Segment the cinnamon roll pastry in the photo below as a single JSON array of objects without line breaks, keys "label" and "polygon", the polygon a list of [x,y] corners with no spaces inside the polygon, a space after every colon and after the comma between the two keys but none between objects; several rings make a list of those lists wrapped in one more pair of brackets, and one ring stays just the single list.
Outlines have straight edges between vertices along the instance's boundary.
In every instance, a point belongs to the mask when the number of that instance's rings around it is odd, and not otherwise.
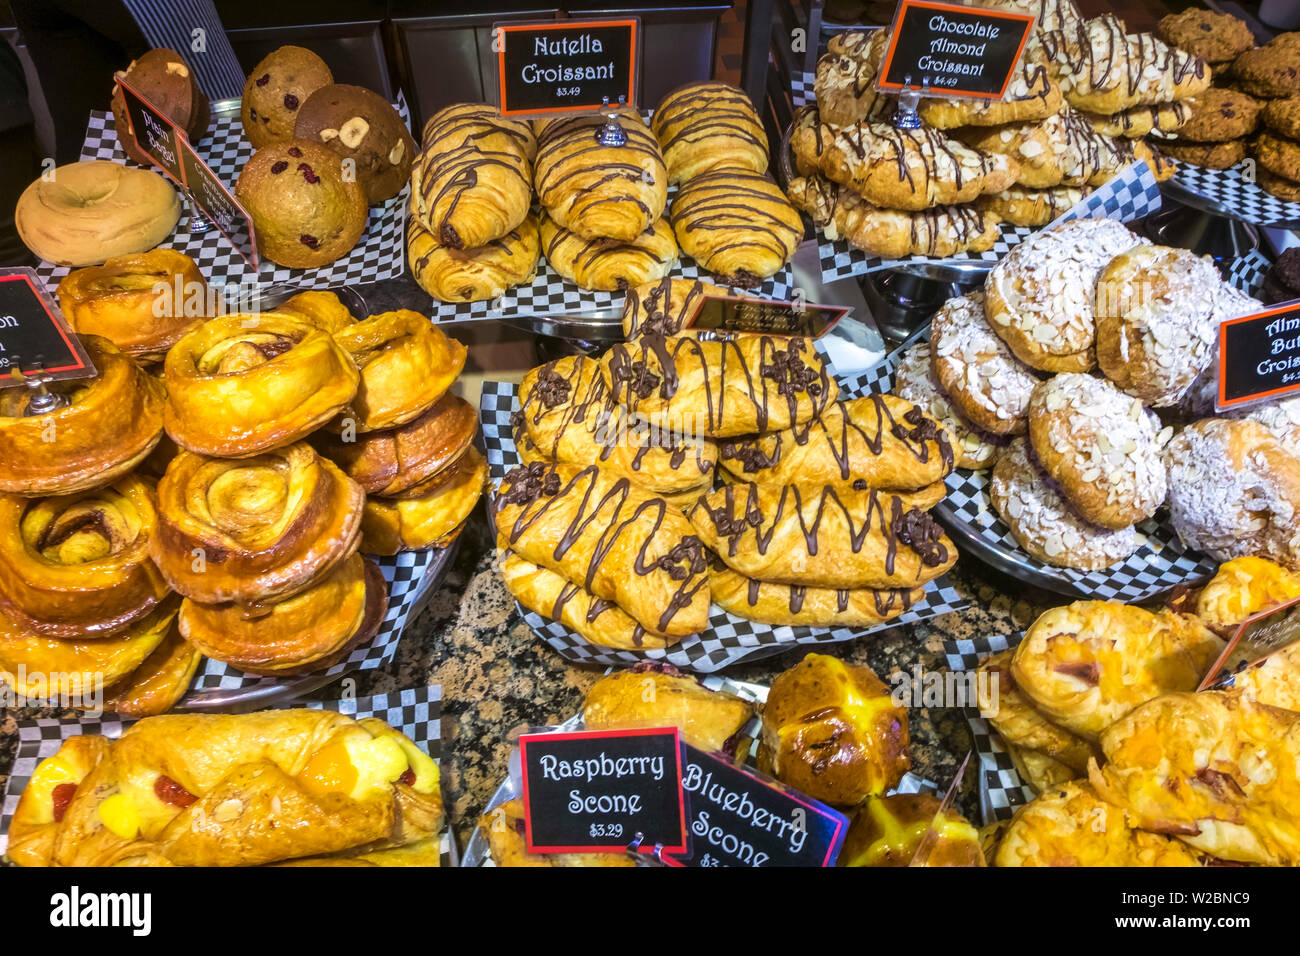
[{"label": "cinnamon roll pastry", "polygon": [[282,600],[255,603],[203,605],[190,600],[182,602],[178,620],[179,632],[203,654],[252,674],[287,675],[326,669],[375,635],[388,609],[387,588],[378,566],[355,553],[305,590]]},{"label": "cinnamon roll pastry", "polygon": [[450,542],[473,510],[484,490],[488,475],[487,463],[479,451],[470,446],[456,463],[427,482],[412,489],[400,498],[367,498],[361,521],[363,550],[368,554],[389,555],[404,551],[441,547]]},{"label": "cinnamon roll pastry", "polygon": [[165,391],[161,382],[141,370],[137,364],[105,338],[92,335],[79,337],[98,373],[94,378],[50,383],[48,389],[64,397],[66,404],[50,412],[27,417],[30,389],[12,388],[0,390],[0,491],[29,496],[68,494],[107,485],[128,473],[148,457],[162,436]]},{"label": "cinnamon roll pastry", "polygon": [[168,595],[168,588],[149,557],[149,540],[156,532],[157,518],[151,486],[137,477],[125,477],[102,489],[52,497],[30,499],[0,493],[0,610],[23,628],[45,637],[82,640],[113,635],[145,616]]},{"label": "cinnamon roll pastry", "polygon": [[990,250],[1000,236],[999,217],[975,204],[940,206],[916,212],[885,209],[873,205],[851,189],[834,183],[819,174],[791,179],[788,190],[792,204],[807,213],[828,239],[841,239],[871,255],[889,259],[897,259],[915,255],[945,257]]},{"label": "cinnamon roll pastry", "polygon": [[59,685],[50,686],[49,680],[59,675],[66,679],[70,688],[75,690],[79,681],[82,695],[91,695],[132,673],[141,666],[167,635],[177,614],[178,600],[168,600],[157,606],[147,615],[112,635],[88,640],[65,640],[43,636],[26,629],[5,615],[0,615],[0,668],[19,694],[32,699],[51,699],[58,696]]},{"label": "cinnamon roll pastry", "polygon": [[236,601],[246,603],[285,597],[307,588],[313,579],[336,566],[357,549],[364,495],[359,486],[303,442],[254,457],[237,460],[214,459],[183,451],[172,461],[158,486],[159,532],[150,539],[150,554],[172,588],[191,600],[209,604]]},{"label": "cinnamon roll pastry", "polygon": [[710,568],[710,589],[713,602],[727,612],[749,620],[774,625],[825,627],[874,627],[894,619],[904,613],[923,597],[924,588],[854,589],[838,589],[766,582],[747,577],[722,565]]},{"label": "cinnamon roll pastry", "polygon": [[[598,129],[609,121],[603,114],[590,114],[548,121],[539,131],[534,180],[538,200],[554,223],[584,239],[634,242],[660,219],[665,209],[668,173],[657,141],[636,111],[619,111],[616,121],[627,135],[624,146],[604,146],[596,139]],[[543,229],[543,245],[548,244]]]},{"label": "cinnamon roll pastry", "polygon": [[1107,158],[1109,150],[1102,138],[1082,115],[1067,108],[1040,121],[987,128],[971,128],[957,133],[968,146],[983,152],[1008,155],[1019,167],[1015,185],[1031,188],[1049,188],[1063,185],[1080,187],[1092,181]]},{"label": "cinnamon roll pastry", "polygon": [[357,432],[364,433],[400,426],[418,417],[442,397],[456,380],[466,360],[467,348],[459,342],[449,338],[426,317],[414,311],[403,309],[372,316],[335,334],[335,341],[351,358],[360,373],[360,381],[354,396],[342,413],[342,423],[354,422]]},{"label": "cinnamon roll pastry", "polygon": [[70,737],[58,753],[38,764],[21,797],[10,830],[10,856],[19,865],[94,866],[127,865],[250,866],[323,855],[348,856],[416,845],[437,835],[444,819],[437,764],[412,741],[376,718],[358,720],[330,711],[303,708],[236,715],[170,715],[146,718],[125,729],[119,739]]},{"label": "cinnamon roll pastry", "polygon": [[847,185],[875,206],[911,211],[971,202],[981,194],[1001,192],[1017,180],[1018,164],[1008,156],[982,153],[934,129],[901,130],[885,122],[863,122],[836,128],[820,121],[816,109],[805,107],[796,116],[791,142],[801,175],[818,172],[840,185]]},{"label": "cinnamon roll pastry", "polygon": [[672,204],[673,226],[680,248],[727,285],[752,288],[784,267],[803,238],[804,226],[799,215],[773,181],[764,174],[729,168],[723,168],[696,175],[681,186]]},{"label": "cinnamon roll pastry", "polygon": [[565,279],[587,290],[617,291],[664,278],[677,261],[678,247],[671,228],[665,219],[656,220],[642,233],[627,241],[605,238],[587,239],[558,225],[545,215],[540,223],[540,236],[544,256],[551,267]]},{"label": "cinnamon roll pastry", "polygon": [[306,290],[295,295],[277,307],[277,311],[290,314],[303,319],[316,327],[332,334],[354,324],[357,320],[334,292],[326,290]]},{"label": "cinnamon roll pastry", "polygon": [[521,605],[547,618],[561,623],[593,645],[626,650],[644,650],[664,648],[676,643],[681,639],[651,633],[614,602],[594,596],[592,592],[556,572],[525,560],[511,550],[503,553],[500,568],[502,579],[509,591]]},{"label": "cinnamon roll pastry", "polygon": [[184,337],[168,354],[163,371],[168,394],[164,418],[168,434],[179,446],[195,453],[230,458],[248,457],[296,442],[334,417],[354,399],[360,378],[356,365],[332,335],[298,317],[273,311],[254,316],[233,314],[213,319]]},{"label": "cinnamon roll pastry", "polygon": [[945,573],[956,562],[956,548],[943,530],[925,511],[905,509],[900,499],[871,489],[860,491],[849,486],[812,484],[790,485],[729,484],[701,498],[687,516],[701,540],[733,570],[760,581],[831,589],[884,588],[915,588]]},{"label": "cinnamon roll pastry", "polygon": [[423,131],[423,148],[412,167],[411,196],[413,214],[441,245],[453,249],[477,249],[508,234],[526,219],[532,200],[532,159],[537,147],[530,124],[502,118],[496,109],[486,104],[457,104],[443,108],[428,121]]},{"label": "cinnamon roll pastry", "polygon": [[819,59],[815,70],[814,85],[815,98],[825,122],[837,126],[848,126],[863,120],[887,120],[892,112],[894,99],[875,90],[880,64],[888,41],[888,30],[861,31],[834,35],[828,42],[828,52]]},{"label": "cinnamon roll pastry", "polygon": [[931,97],[923,98],[917,108],[921,118],[932,127],[943,130],[966,126],[985,127],[1044,120],[1061,110],[1063,103],[1062,92],[1036,44],[1030,44],[1024,52],[1004,96],[998,100]]},{"label": "cinnamon roll pastry", "polygon": [[890,394],[872,394],[829,404],[819,417],[803,425],[724,443],[719,456],[724,468],[748,481],[777,485],[805,482],[815,484],[862,483],[863,487],[916,491],[940,482],[952,471],[955,461],[952,440],[944,427],[911,402]]},{"label": "cinnamon roll pastry", "polygon": [[495,299],[514,286],[529,282],[535,277],[540,252],[540,240],[535,217],[530,214],[519,224],[503,236],[477,248],[457,249],[439,244],[434,236],[412,212],[407,224],[407,253],[413,276],[419,285],[434,298],[444,302],[463,302]]},{"label": "cinnamon roll pastry", "polygon": [[651,129],[660,144],[670,183],[689,181],[701,174],[723,167],[746,170],[761,174],[768,170],[768,145],[766,133],[751,100],[742,89],[717,81],[707,81],[684,85],[669,93],[660,101],[651,119]]},{"label": "cinnamon roll pastry", "polygon": [[171,346],[209,314],[208,286],[192,258],[172,249],[158,248],[143,253],[111,257],[101,265],[72,270],[58,283],[60,309],[76,333],[100,335],[112,341],[118,348],[144,363],[160,360]]},{"label": "cinnamon roll pastry", "polygon": [[521,382],[519,411],[525,431],[543,458],[578,465],[593,463],[627,477],[651,492],[665,494],[696,491],[711,482],[718,452],[716,444],[702,438],[679,435],[652,422],[634,421],[612,397],[596,360],[581,356],[567,356],[529,371]]},{"label": "cinnamon roll pastry", "polygon": [[172,709],[186,693],[202,660],[202,656],[196,648],[182,637],[178,629],[173,626],[162,641],[136,670],[106,689],[103,707],[106,712],[136,718],[162,714]]},{"label": "cinnamon roll pastry", "polygon": [[675,335],[683,332],[683,327],[695,314],[706,295],[728,295],[726,288],[699,280],[665,278],[655,281],[644,283],[628,290],[624,298],[622,321],[624,337],[630,340],[645,334]]},{"label": "cinnamon roll pastry", "polygon": [[810,339],[739,334],[731,339],[699,341],[686,335],[614,345],[601,359],[601,373],[615,400],[629,410],[683,434],[721,438],[792,427],[817,417],[838,396],[838,386]]},{"label": "cinnamon roll pastry", "polygon": [[514,551],[525,560],[557,572],[601,599],[614,602],[651,634],[678,638],[697,633],[708,625],[709,595],[705,553],[688,520],[662,500],[639,490],[629,479],[612,475],[593,465],[583,468],[563,464],[543,465],[539,463],[511,470],[497,487],[492,510],[499,549]]},{"label": "cinnamon roll pastry", "polygon": [[1092,191],[1091,187],[1069,187],[1061,186],[1045,189],[1029,189],[1018,185],[996,194],[981,196],[975,202],[976,207],[1015,226],[1038,228],[1050,224],[1082,200]]},{"label": "cinnamon roll pastry", "polygon": [[327,431],[316,432],[312,440],[318,451],[333,461],[369,495],[395,496],[403,494],[441,473],[458,461],[469,447],[478,427],[476,411],[469,403],[449,392],[413,421],[394,429],[366,433],[349,442]]}]

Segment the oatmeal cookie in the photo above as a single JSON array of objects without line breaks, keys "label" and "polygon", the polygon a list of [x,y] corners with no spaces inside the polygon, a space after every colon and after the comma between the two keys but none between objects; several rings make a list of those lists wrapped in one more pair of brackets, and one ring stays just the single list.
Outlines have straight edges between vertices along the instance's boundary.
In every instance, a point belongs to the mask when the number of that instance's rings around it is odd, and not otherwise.
[{"label": "oatmeal cookie", "polygon": [[1290,97],[1272,100],[1264,104],[1260,116],[1264,126],[1280,135],[1295,139],[1300,139],[1300,94]]},{"label": "oatmeal cookie", "polygon": [[1297,34],[1282,34],[1263,46],[1243,52],[1232,62],[1232,73],[1241,87],[1248,93],[1267,98],[1288,97],[1294,95],[1300,86],[1300,41],[1296,40]]},{"label": "oatmeal cookie", "polygon": [[1219,143],[1242,138],[1253,132],[1257,125],[1261,102],[1241,92],[1212,87],[1188,101],[1191,106],[1191,116],[1178,132],[1180,140],[1187,140],[1199,143]]},{"label": "oatmeal cookie", "polygon": [[1266,131],[1260,134],[1255,145],[1255,156],[1261,166],[1276,175],[1292,181],[1300,181],[1300,142],[1282,137]]},{"label": "oatmeal cookie", "polygon": [[1300,202],[1300,182],[1279,176],[1264,168],[1259,168],[1257,172],[1257,184],[1272,195],[1289,202]]},{"label": "oatmeal cookie", "polygon": [[1198,8],[1190,8],[1180,13],[1168,15],[1161,19],[1158,26],[1159,35],[1169,43],[1202,58],[1211,64],[1221,64],[1233,60],[1237,55],[1254,47],[1254,37],[1246,23],[1231,15]]},{"label": "oatmeal cookie", "polygon": [[1235,140],[1219,143],[1203,143],[1179,141],[1162,141],[1160,149],[1175,160],[1213,169],[1227,169],[1235,165],[1245,158],[1246,148],[1243,140]]}]

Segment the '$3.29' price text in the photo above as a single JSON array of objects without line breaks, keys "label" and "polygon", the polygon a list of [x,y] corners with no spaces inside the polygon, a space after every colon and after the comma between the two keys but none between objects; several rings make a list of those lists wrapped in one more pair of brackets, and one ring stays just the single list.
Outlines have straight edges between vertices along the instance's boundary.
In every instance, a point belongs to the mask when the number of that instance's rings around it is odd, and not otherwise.
[{"label": "'$3.29' price text", "polygon": [[603,824],[595,823],[590,825],[589,834],[592,837],[603,837],[622,838],[624,829],[622,824]]}]

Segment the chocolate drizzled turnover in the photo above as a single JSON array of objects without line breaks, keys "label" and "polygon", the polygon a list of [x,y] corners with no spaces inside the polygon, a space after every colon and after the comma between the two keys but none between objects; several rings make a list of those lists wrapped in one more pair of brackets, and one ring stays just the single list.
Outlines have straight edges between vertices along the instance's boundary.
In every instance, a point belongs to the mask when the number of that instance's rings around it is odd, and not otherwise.
[{"label": "chocolate drizzled turnover", "polygon": [[700,300],[708,293],[705,284],[698,280],[690,281],[688,289],[675,306],[673,301],[674,283],[686,286],[686,280],[664,278],[650,285],[629,289],[624,301],[625,326],[628,338],[634,338],[640,335],[670,336],[680,332],[688,316],[692,316]]}]

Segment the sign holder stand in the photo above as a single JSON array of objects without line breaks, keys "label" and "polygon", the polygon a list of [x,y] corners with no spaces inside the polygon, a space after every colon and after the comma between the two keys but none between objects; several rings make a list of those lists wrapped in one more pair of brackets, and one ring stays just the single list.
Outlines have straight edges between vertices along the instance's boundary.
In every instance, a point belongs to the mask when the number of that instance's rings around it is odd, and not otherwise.
[{"label": "sign holder stand", "polygon": [[892,121],[895,128],[906,130],[920,129],[923,125],[918,110],[920,98],[930,96],[929,77],[923,77],[921,90],[914,90],[911,86],[911,75],[907,74],[903,88],[899,95],[898,107]]},{"label": "sign holder stand", "polygon": [[[627,141],[627,135],[617,120],[617,111],[610,108],[611,104],[608,96],[603,96],[602,110],[606,117],[605,125],[597,129],[596,138],[599,144],[606,147],[623,147]],[[626,100],[625,95],[619,95],[619,109],[624,107]]]},{"label": "sign holder stand", "polygon": [[67,398],[61,394],[50,391],[48,385],[52,379],[44,373],[43,365],[39,358],[28,373],[23,371],[20,359],[14,359],[12,375],[22,381],[23,385],[30,390],[31,396],[23,413],[24,417],[34,417],[52,412],[68,404]]}]

